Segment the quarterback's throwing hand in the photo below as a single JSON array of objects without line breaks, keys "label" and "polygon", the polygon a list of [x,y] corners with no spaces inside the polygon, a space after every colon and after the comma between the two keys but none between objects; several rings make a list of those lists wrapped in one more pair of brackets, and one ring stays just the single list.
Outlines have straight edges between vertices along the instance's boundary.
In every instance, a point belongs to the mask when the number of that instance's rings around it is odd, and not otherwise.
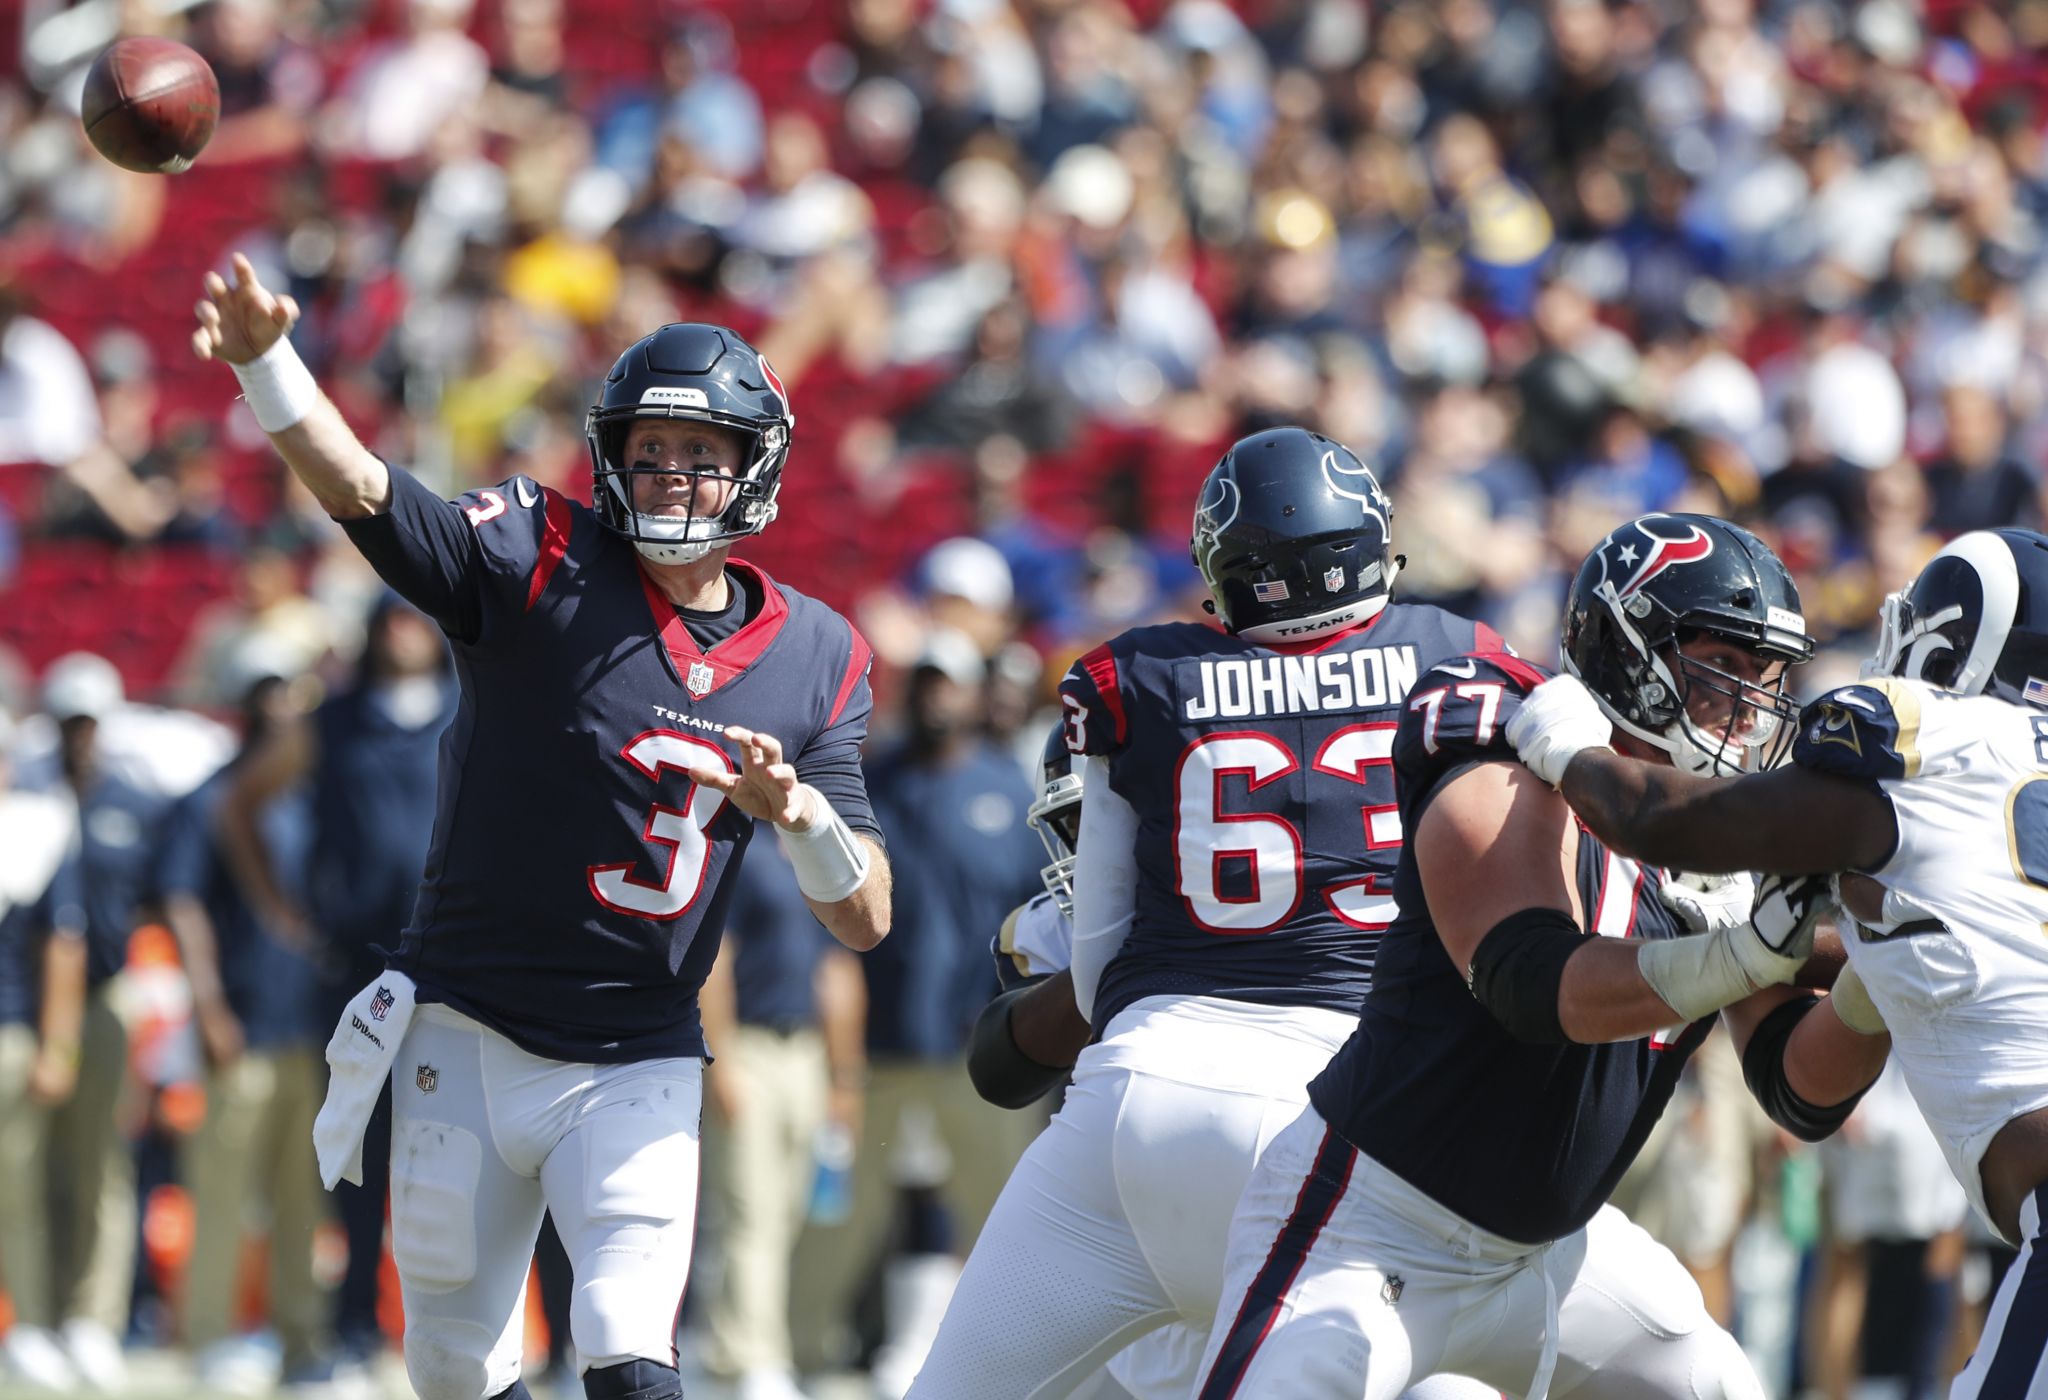
[{"label": "quarterback's throwing hand", "polygon": [[1593,695],[1576,677],[1559,675],[1539,685],[1523,699],[1506,727],[1506,737],[1523,764],[1552,787],[1560,783],[1573,757],[1586,749],[1610,747],[1613,727]]},{"label": "quarterback's throwing hand", "polygon": [[690,781],[723,792],[748,816],[798,830],[807,828],[813,812],[810,789],[800,782],[793,766],[783,761],[782,745],[775,737],[738,726],[727,726],[723,736],[738,746],[742,765],[739,774],[703,767],[690,770]]},{"label": "quarterback's throwing hand", "polygon": [[246,364],[258,358],[286,334],[299,317],[299,309],[293,297],[273,294],[260,283],[247,257],[236,252],[232,259],[233,285],[211,270],[204,277],[205,296],[194,307],[199,326],[191,338],[195,353],[201,361],[218,358],[232,365]]}]

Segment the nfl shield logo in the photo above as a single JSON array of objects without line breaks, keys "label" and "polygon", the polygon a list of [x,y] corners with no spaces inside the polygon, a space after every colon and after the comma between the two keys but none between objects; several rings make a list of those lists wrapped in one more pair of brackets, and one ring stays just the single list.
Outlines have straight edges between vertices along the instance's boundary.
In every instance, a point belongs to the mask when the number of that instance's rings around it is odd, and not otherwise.
[{"label": "nfl shield logo", "polygon": [[1333,566],[1325,571],[1322,581],[1326,592],[1334,593],[1343,590],[1346,577],[1344,569],[1340,566]]},{"label": "nfl shield logo", "polygon": [[1395,1306],[1399,1302],[1405,1287],[1404,1280],[1398,1275],[1388,1275],[1383,1282],[1381,1293],[1382,1300],[1389,1307]]},{"label": "nfl shield logo", "polygon": [[685,682],[687,690],[695,698],[700,699],[712,689],[714,682],[714,673],[709,664],[699,661],[691,664]]},{"label": "nfl shield logo", "polygon": [[430,1094],[436,1091],[438,1082],[438,1071],[434,1066],[420,1063],[416,1070],[416,1085],[422,1093]]},{"label": "nfl shield logo", "polygon": [[369,1006],[369,1013],[373,1020],[384,1021],[394,1002],[394,996],[386,986],[379,985]]}]

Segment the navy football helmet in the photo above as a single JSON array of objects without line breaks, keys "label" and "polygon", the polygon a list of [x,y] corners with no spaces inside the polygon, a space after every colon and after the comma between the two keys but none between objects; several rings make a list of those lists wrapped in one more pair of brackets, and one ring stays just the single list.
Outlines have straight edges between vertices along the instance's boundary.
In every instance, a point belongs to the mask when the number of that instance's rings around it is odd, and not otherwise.
[{"label": "navy football helmet", "polygon": [[1193,524],[1191,553],[1211,592],[1211,609],[1229,632],[1260,642],[1303,640],[1368,621],[1383,610],[1403,559],[1391,553],[1391,504],[1370,470],[1346,446],[1297,426],[1256,433],[1233,444],[1204,479]]},{"label": "navy football helmet", "polygon": [[1878,653],[1868,673],[1918,679],[1960,695],[1986,694],[2048,708],[2048,536],[2030,530],[2004,528],[1965,533],[1942,548],[1906,589],[1887,598],[1882,611]]},{"label": "navy football helmet", "polygon": [[[628,348],[614,364],[585,423],[592,464],[594,510],[602,523],[627,538],[650,561],[666,564],[692,563],[721,543],[758,533],[774,519],[780,480],[795,422],[783,385],[763,356],[730,329],[697,322],[663,325]],[[737,430],[747,440],[736,486],[717,515],[676,517],[641,514],[633,508],[633,478],[637,475],[712,476],[711,472],[628,461],[626,452],[632,420],[651,417],[695,420]]]},{"label": "navy football helmet", "polygon": [[[1768,662],[1796,664],[1809,660],[1816,644],[1805,628],[1797,587],[1782,562],[1753,534],[1725,521],[1697,514],[1650,514],[1616,528],[1587,556],[1566,597],[1561,651],[1564,668],[1587,685],[1617,728],[1668,753],[1677,767],[1698,774],[1753,771],[1775,765],[1789,749],[1799,707],[1785,689],[1785,670],[1766,686],[1753,683],[1679,652],[1681,644],[1703,635],[1722,638]],[[1725,734],[1702,729],[1687,711],[1696,686],[1726,696],[1732,713]]]},{"label": "navy football helmet", "polygon": [[1053,726],[1041,755],[1041,782],[1039,795],[1027,811],[1027,822],[1038,832],[1050,859],[1041,871],[1042,881],[1063,915],[1073,915],[1073,881],[1083,793],[1083,758],[1069,750],[1064,719]]}]

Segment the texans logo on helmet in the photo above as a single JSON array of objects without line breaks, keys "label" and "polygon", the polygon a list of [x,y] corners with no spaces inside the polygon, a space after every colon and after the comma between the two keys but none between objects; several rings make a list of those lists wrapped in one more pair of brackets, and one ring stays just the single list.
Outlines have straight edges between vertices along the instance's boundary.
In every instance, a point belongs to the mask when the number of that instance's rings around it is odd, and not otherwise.
[{"label": "texans logo on helmet", "polygon": [[[1368,469],[1362,466],[1356,470],[1349,470],[1338,463],[1336,451],[1326,451],[1321,458],[1321,466],[1327,484],[1335,494],[1360,504],[1363,517],[1376,519],[1384,530],[1388,528],[1389,501]],[[1366,488],[1363,492],[1356,488],[1361,481]]]},{"label": "texans logo on helmet", "polygon": [[781,401],[786,414],[790,409],[790,399],[785,387],[765,356],[760,356],[759,361],[763,375],[767,385]]},{"label": "texans logo on helmet", "polygon": [[1196,535],[1211,541],[1235,522],[1242,505],[1239,487],[1232,476],[1219,474],[1213,479],[1212,490],[1198,503],[1194,527]]},{"label": "texans logo on helmet", "polygon": [[1660,517],[1648,517],[1633,524],[1646,543],[1640,551],[1635,541],[1629,541],[1607,559],[1608,582],[1618,600],[1625,600],[1635,595],[1654,578],[1676,565],[1696,562],[1707,557],[1713,550],[1713,539],[1697,526],[1688,524],[1683,537],[1659,536],[1651,527],[1662,522]]}]

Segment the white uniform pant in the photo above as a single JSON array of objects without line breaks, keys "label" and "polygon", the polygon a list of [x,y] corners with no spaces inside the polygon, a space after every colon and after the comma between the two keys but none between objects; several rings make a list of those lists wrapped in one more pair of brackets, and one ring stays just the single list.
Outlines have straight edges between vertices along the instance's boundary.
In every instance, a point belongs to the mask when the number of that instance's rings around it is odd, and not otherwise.
[{"label": "white uniform pant", "polygon": [[550,1210],[575,1274],[570,1327],[581,1371],[641,1358],[673,1366],[673,1332],[690,1264],[697,1191],[702,1066],[695,1057],[600,1065],[558,1062],[527,1054],[502,1036],[441,1004],[426,1004],[415,1015],[395,1060],[391,1165],[392,1248],[402,1287],[407,1372],[421,1400],[482,1400],[509,1387],[521,1374],[525,1288],[542,1214]]},{"label": "white uniform pant", "polygon": [[1950,1400],[2048,1400],[2048,1317],[2048,1261],[2042,1254],[2042,1205],[2048,1186],[2043,1186],[2022,1204],[2020,1222],[2023,1243],[2019,1255],[2007,1272],[1993,1303],[1975,1352],[1950,1389]]},{"label": "white uniform pant", "polygon": [[1765,1393],[1739,1347],[1706,1313],[1698,1287],[1672,1254],[1610,1205],[1581,1230],[1547,1247],[1531,1247],[1481,1230],[1343,1142],[1311,1107],[1274,1140],[1248,1185],[1230,1234],[1224,1297],[1204,1360],[1200,1400],[1392,1400],[1417,1376],[1448,1370],[1534,1400],[1539,1372],[1555,1360],[1548,1395],[1584,1400],[1760,1400]]},{"label": "white uniform pant", "polygon": [[[1139,1002],[1112,1021],[1102,1041],[1083,1052],[1063,1107],[1025,1154],[1006,1185],[966,1265],[936,1340],[909,1394],[912,1400],[1048,1400],[1066,1395],[1132,1341],[1170,1327],[1116,1362],[1110,1371],[1138,1400],[1185,1400],[1193,1386],[1202,1333],[1216,1310],[1230,1217],[1261,1150],[1302,1111],[1308,1080],[1322,1070],[1355,1021],[1338,1013],[1197,999],[1155,998]],[[1493,1392],[1468,1385],[1463,1394],[1491,1400]],[[1453,1390],[1436,1400],[1462,1400]]]}]

